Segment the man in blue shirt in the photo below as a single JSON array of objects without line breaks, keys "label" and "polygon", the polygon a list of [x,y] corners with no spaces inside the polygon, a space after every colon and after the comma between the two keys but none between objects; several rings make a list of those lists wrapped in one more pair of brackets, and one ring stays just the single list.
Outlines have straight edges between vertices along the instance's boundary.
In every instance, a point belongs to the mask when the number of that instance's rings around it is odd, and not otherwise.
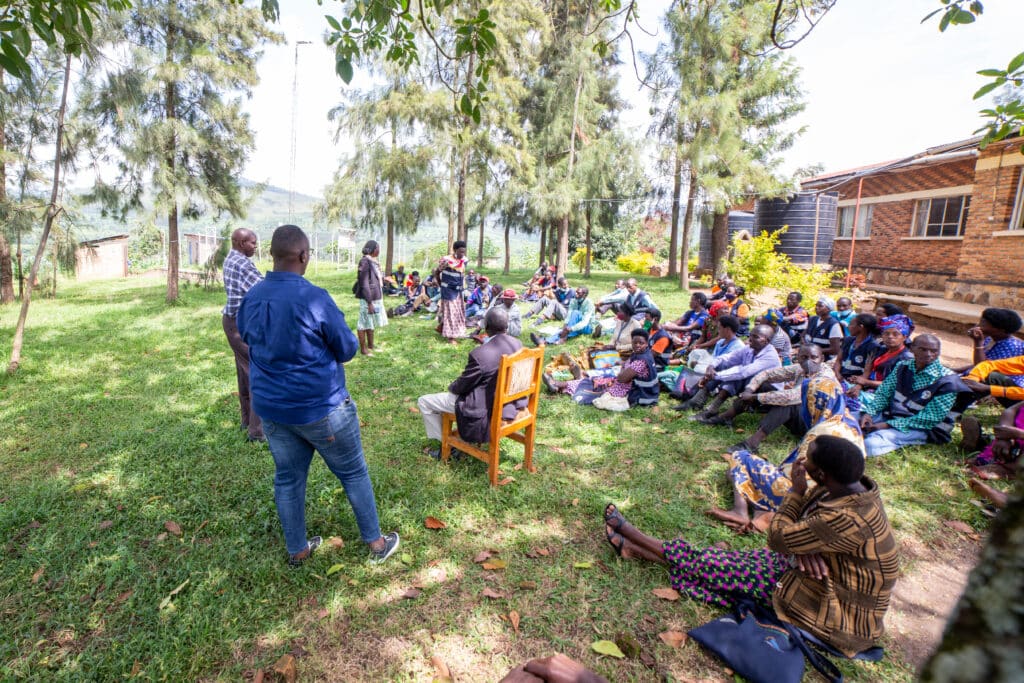
[{"label": "man in blue shirt", "polygon": [[318,451],[331,471],[339,478],[354,512],[362,540],[370,546],[372,563],[384,562],[399,547],[398,533],[381,534],[372,484],[364,458],[356,408],[346,388],[343,364],[353,358],[359,346],[343,315],[327,291],[311,284],[303,277],[309,260],[309,240],[301,229],[289,224],[275,229],[270,246],[275,269],[249,291],[238,310],[237,323],[243,339],[249,346],[252,408],[261,418],[276,468],[274,480],[275,501],[285,537],[290,566],[297,567],[321,545],[321,537],[307,538],[305,522],[305,489],[313,450]]}]

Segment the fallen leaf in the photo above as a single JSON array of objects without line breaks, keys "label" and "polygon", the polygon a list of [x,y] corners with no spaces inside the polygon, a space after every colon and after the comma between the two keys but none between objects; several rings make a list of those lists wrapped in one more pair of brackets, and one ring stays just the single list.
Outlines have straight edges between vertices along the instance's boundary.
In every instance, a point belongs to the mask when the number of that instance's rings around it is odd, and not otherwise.
[{"label": "fallen leaf", "polygon": [[[513,471],[518,471],[522,469],[523,465],[523,463],[518,463],[513,467]],[[4,502],[5,498],[4,500],[0,500],[0,503]]]},{"label": "fallen leaf", "polygon": [[157,535],[156,540],[159,541],[163,541],[167,539],[168,535],[166,532],[163,532]]},{"label": "fallen leaf", "polygon": [[435,529],[433,530],[443,529],[447,527],[446,523],[432,516],[428,516],[425,520],[425,527],[429,529]]},{"label": "fallen leaf", "polygon": [[509,476],[502,479],[497,482],[498,487],[499,486],[504,486],[515,481],[514,477]]},{"label": "fallen leaf", "polygon": [[330,546],[335,549],[342,549],[344,546],[344,542],[342,538],[335,536],[333,536],[328,538],[326,542]]},{"label": "fallen leaf", "polygon": [[730,545],[728,541],[723,540],[715,543],[711,547],[722,550],[730,550]]},{"label": "fallen leaf", "polygon": [[434,683],[449,683],[454,680],[449,668],[443,660],[438,656],[436,655],[431,658],[431,663],[435,670]]},{"label": "fallen leaf", "polygon": [[550,551],[545,548],[534,548],[527,552],[526,556],[534,559],[538,557],[545,556],[545,557],[550,555]]},{"label": "fallen leaf", "polygon": [[507,567],[507,563],[503,560],[496,558],[485,562],[484,561],[481,565],[483,569],[488,570],[502,570]]},{"label": "fallen leaf", "polygon": [[84,442],[81,442],[79,445],[80,449],[85,449],[88,447],[88,443]]},{"label": "fallen leaf", "polygon": [[412,556],[407,553],[401,553],[399,557],[400,562],[405,565],[411,565],[414,561]]},{"label": "fallen leaf", "polygon": [[422,590],[415,588],[409,588],[402,593],[400,597],[404,599],[413,599],[417,598],[421,594]]},{"label": "fallen leaf", "polygon": [[134,676],[138,674],[142,668],[142,663],[138,660],[134,660],[133,666],[130,673],[130,676]]},{"label": "fallen leaf", "polygon": [[599,420],[600,424],[607,424],[610,422],[610,418],[602,418]]},{"label": "fallen leaf", "polygon": [[342,570],[343,568],[343,564],[338,563],[333,565],[326,571],[325,576],[330,576]]},{"label": "fallen leaf", "polygon": [[125,506],[123,504],[119,504],[116,506],[116,510],[120,512],[124,510]]},{"label": "fallen leaf", "polygon": [[308,651],[304,647],[304,645],[300,642],[297,641],[293,643],[292,650],[291,648],[290,652],[295,658],[300,658],[308,654]]},{"label": "fallen leaf", "polygon": [[670,601],[674,601],[679,600],[680,594],[675,590],[671,588],[658,588],[652,590],[652,593],[659,598]]},{"label": "fallen leaf", "polygon": [[620,649],[613,641],[607,640],[599,640],[591,644],[592,649],[597,653],[621,659],[625,657],[624,653]]},{"label": "fallen leaf", "polygon": [[359,585],[359,581],[353,578],[354,579],[349,579],[347,583],[352,586],[356,586]]},{"label": "fallen leaf", "polygon": [[652,418],[648,417],[644,417],[642,420],[642,422],[646,423],[650,423],[652,422]]},{"label": "fallen leaf", "polygon": [[379,393],[379,389],[373,389],[372,392],[375,395]]},{"label": "fallen leaf", "polygon": [[579,504],[579,498],[574,498],[571,502],[572,506],[578,506]]},{"label": "fallen leaf", "polygon": [[577,569],[589,569],[593,566],[591,562],[577,562],[572,566]]},{"label": "fallen leaf", "polygon": [[32,585],[36,583],[40,580],[43,575],[45,571],[45,566],[40,566],[33,574],[31,578]]},{"label": "fallen leaf", "polygon": [[515,633],[518,634],[519,632],[520,616],[517,611],[514,610],[509,612],[509,619],[511,623]]},{"label": "fallen leaf", "polygon": [[319,619],[323,619],[329,616],[329,611],[327,608],[323,608],[318,611],[317,616]]},{"label": "fallen leaf", "polygon": [[411,405],[409,405],[408,408],[410,412],[418,414],[420,413],[420,411],[417,406]]},{"label": "fallen leaf", "polygon": [[128,590],[123,592],[118,595],[115,601],[118,603],[122,603],[126,601],[133,593],[133,589]]},{"label": "fallen leaf", "polygon": [[289,654],[285,654],[276,662],[273,668],[275,672],[283,677],[286,683],[295,683],[297,675],[294,655]]},{"label": "fallen leaf", "polygon": [[548,448],[554,452],[558,453],[559,454],[569,454],[568,450],[561,447],[555,446],[549,446]]},{"label": "fallen leaf", "polygon": [[160,603],[159,609],[162,610],[171,605],[172,598],[182,590],[190,581],[190,579],[187,579],[169,593]]},{"label": "fallen leaf", "polygon": [[654,669],[657,663],[654,657],[649,653],[645,651],[641,651],[639,658],[642,664],[649,669]]},{"label": "fallen leaf", "polygon": [[534,581],[521,581],[518,585],[519,588],[526,590],[535,590],[537,587],[537,583]]},{"label": "fallen leaf", "polygon": [[481,593],[481,596],[486,598],[493,599],[504,599],[506,596],[502,593],[494,590],[489,587],[485,587]]},{"label": "fallen leaf", "polygon": [[170,533],[176,536],[182,536],[183,532],[179,524],[173,521],[166,521],[164,524],[165,529]]},{"label": "fallen leaf", "polygon": [[736,428],[734,431],[739,434],[745,433],[745,430],[742,428]]},{"label": "fallen leaf", "polygon": [[113,521],[109,520],[102,520],[98,526],[99,530],[105,530],[111,528],[113,525]]},{"label": "fallen leaf", "polygon": [[676,630],[669,630],[658,634],[661,640],[671,647],[678,648],[686,641],[687,636],[684,632]]},{"label": "fallen leaf", "polygon": [[484,562],[490,558],[493,553],[489,550],[483,550],[474,557],[473,562],[478,564]]},{"label": "fallen leaf", "polygon": [[945,526],[957,531],[968,534],[974,534],[975,530],[967,524],[958,520],[948,520],[943,522]]}]

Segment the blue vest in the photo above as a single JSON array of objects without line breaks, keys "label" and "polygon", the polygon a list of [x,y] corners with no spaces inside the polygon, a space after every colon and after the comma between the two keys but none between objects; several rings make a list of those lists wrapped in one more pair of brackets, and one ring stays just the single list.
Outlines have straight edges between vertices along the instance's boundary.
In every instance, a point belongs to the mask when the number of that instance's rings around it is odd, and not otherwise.
[{"label": "blue vest", "polygon": [[[896,369],[896,385],[891,405],[882,413],[886,418],[895,417],[910,417],[921,411],[929,401],[938,396],[951,393],[969,392],[970,390],[956,374],[950,374],[939,378],[929,385],[917,390],[913,390],[913,364],[904,364]],[[928,442],[941,444],[950,442],[952,430],[960,413],[951,409],[944,419],[928,431]]]},{"label": "blue vest", "polygon": [[642,354],[631,356],[630,361],[637,360],[643,361],[647,369],[647,379],[643,379],[636,375],[632,381],[627,397],[630,406],[649,406],[658,404],[660,386],[652,353],[649,349]]},{"label": "blue vest", "polygon": [[834,326],[842,328],[840,323],[831,317],[820,319],[816,316],[812,316],[809,320],[806,334],[812,343],[818,346],[826,352],[826,359],[831,355],[827,353],[831,347],[830,337],[829,335]]},{"label": "blue vest", "polygon": [[750,331],[750,322],[749,317],[741,317],[737,314],[740,307],[744,302],[738,297],[730,308],[730,314],[739,320],[739,329],[736,333],[740,336],[748,336]]},{"label": "blue vest", "polygon": [[462,297],[463,283],[463,274],[455,270],[442,269],[439,274],[441,289],[441,295],[444,300],[455,300]]},{"label": "blue vest", "polygon": [[867,366],[868,360],[880,351],[884,353],[884,351],[875,339],[869,336],[860,346],[855,346],[856,338],[848,335],[843,341],[841,345],[842,358],[841,371],[841,377],[847,378],[863,374]]},{"label": "blue vest", "polygon": [[[654,362],[659,371],[665,368],[671,358],[672,354],[671,336],[663,329],[659,328],[654,334],[650,336],[649,341]],[[659,339],[669,339],[669,343],[664,352],[660,353],[653,352],[653,346]]]}]

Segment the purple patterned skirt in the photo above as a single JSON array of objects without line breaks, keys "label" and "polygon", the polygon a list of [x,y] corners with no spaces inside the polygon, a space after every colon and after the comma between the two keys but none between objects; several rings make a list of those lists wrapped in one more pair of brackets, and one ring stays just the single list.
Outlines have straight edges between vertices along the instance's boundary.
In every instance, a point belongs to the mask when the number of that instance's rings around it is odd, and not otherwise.
[{"label": "purple patterned skirt", "polygon": [[712,548],[696,548],[680,538],[664,542],[663,549],[668,564],[673,588],[685,595],[712,605],[728,608],[733,607],[740,599],[748,599],[766,607],[772,607],[771,594],[776,584],[791,567],[787,556],[777,553],[766,548],[748,551],[735,551]]}]

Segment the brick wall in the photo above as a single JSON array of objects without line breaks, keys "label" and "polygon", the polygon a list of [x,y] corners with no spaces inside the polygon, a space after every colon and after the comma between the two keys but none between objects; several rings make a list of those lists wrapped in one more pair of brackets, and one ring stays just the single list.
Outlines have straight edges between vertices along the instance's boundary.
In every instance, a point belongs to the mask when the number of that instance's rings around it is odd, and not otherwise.
[{"label": "brick wall", "polygon": [[1024,156],[1020,155],[1021,139],[1017,138],[1009,143],[991,145],[980,153],[977,163],[971,209],[965,232],[960,262],[955,277],[951,278],[946,288],[946,297],[980,304],[1024,309],[1024,230],[1014,231],[1010,235],[998,234],[1008,230],[1021,174],[1024,170]]},{"label": "brick wall", "polygon": [[81,280],[107,279],[127,277],[127,239],[115,241],[101,242],[91,246],[83,246],[76,250],[76,279]]},{"label": "brick wall", "polygon": [[[959,264],[962,241],[946,239],[909,240],[916,199],[874,203],[869,239],[858,239],[854,247],[853,272],[865,274],[871,283],[926,289],[943,289],[946,279],[955,275]],[[968,185],[973,183],[975,161],[972,157],[944,163],[880,173],[864,178],[861,199]],[[852,242],[846,238],[834,241],[831,262],[837,268],[847,268]],[[853,180],[838,187],[840,201],[857,199],[858,181]]]}]

